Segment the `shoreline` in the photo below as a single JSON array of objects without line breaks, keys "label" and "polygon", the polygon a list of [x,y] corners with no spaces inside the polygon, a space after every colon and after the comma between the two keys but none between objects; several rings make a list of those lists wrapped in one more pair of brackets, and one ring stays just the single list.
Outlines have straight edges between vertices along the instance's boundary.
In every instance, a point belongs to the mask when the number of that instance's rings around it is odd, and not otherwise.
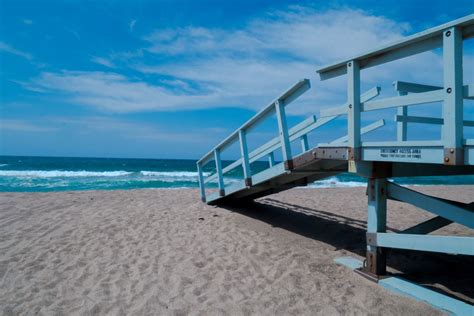
[{"label": "shoreline", "polygon": [[[83,189],[73,190],[31,191],[0,191],[0,195],[8,193],[19,193],[23,194],[38,193],[57,193],[80,192],[99,192],[122,191],[126,192],[133,191],[165,190],[169,190],[173,191],[178,190],[192,190],[199,192],[199,187],[164,187],[162,188],[135,188],[125,189],[121,188],[115,189],[116,188],[108,189]],[[401,184],[401,186],[408,187],[419,188],[428,187],[456,187],[460,188],[469,187],[473,187],[474,189],[474,184]],[[320,187],[313,187],[310,185],[306,186],[303,186],[292,188],[297,190],[300,189],[304,190],[309,189],[309,190],[328,189],[348,189],[365,188],[367,185],[355,186],[339,186],[329,187],[324,186]]]}]

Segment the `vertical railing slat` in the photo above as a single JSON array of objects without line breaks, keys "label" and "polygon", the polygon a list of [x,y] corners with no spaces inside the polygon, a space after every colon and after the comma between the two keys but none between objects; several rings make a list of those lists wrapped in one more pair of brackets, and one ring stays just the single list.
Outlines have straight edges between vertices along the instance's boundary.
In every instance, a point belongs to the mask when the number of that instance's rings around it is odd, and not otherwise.
[{"label": "vertical railing slat", "polygon": [[[387,180],[384,178],[377,179],[368,179],[368,206],[367,229],[367,233],[386,232],[387,210]],[[374,274],[381,275],[385,274],[386,270],[386,259],[383,250],[373,246],[367,246],[367,266],[370,272]]]},{"label": "vertical railing slat", "polygon": [[300,142],[301,140],[302,151],[303,153],[309,150],[308,138],[307,135],[303,135],[302,137],[301,135]]},{"label": "vertical railing slat", "polygon": [[272,152],[268,154],[269,167],[273,167],[275,164],[274,153]]},{"label": "vertical railing slat", "polygon": [[354,60],[347,63],[348,87],[348,102],[349,106],[348,113],[348,144],[350,152],[350,160],[359,160],[360,138],[360,120],[361,116],[360,105],[360,72],[359,61]]},{"label": "vertical railing slat", "polygon": [[[401,122],[397,122],[397,141],[406,141],[407,139],[407,128],[408,124],[405,120]],[[408,108],[407,106],[397,107],[397,114],[398,116],[407,117],[408,113]],[[399,91],[397,95],[402,96],[407,95],[407,92],[403,91]]]},{"label": "vertical railing slat", "polygon": [[239,130],[240,150],[241,150],[242,164],[244,177],[244,181],[246,186],[249,187],[252,185],[251,180],[251,172],[249,160],[248,148],[247,144],[246,131],[244,130]]},{"label": "vertical railing slat", "polygon": [[200,196],[202,201],[205,202],[206,202],[206,198],[205,185],[203,176],[203,172],[202,167],[199,163],[197,164],[198,176],[200,191]]},{"label": "vertical railing slat", "polygon": [[221,160],[220,151],[221,150],[217,149],[214,151],[214,155],[216,167],[216,172],[218,177],[218,181],[219,195],[221,196],[225,196],[225,190],[224,181],[223,177]]},{"label": "vertical railing slat", "polygon": [[443,107],[443,114],[444,124],[443,129],[444,155],[444,160],[445,164],[453,165],[462,164],[464,159],[462,147],[463,145],[463,80],[462,57],[463,46],[462,37],[462,31],[456,27],[452,27],[444,32],[443,37],[443,59],[444,81],[444,91],[445,95]]},{"label": "vertical railing slat", "polygon": [[280,142],[282,147],[282,151],[283,161],[285,165],[285,169],[289,170],[293,169],[291,146],[289,139],[288,129],[286,120],[285,107],[283,101],[275,101],[276,114],[278,123]]}]

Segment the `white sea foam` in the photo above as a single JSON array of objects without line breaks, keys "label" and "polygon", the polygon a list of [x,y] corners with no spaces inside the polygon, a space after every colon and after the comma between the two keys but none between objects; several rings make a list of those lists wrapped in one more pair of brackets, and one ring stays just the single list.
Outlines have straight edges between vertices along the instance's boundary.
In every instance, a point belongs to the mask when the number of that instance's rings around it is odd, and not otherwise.
[{"label": "white sea foam", "polygon": [[17,177],[40,178],[44,178],[67,177],[114,177],[125,176],[131,174],[131,172],[123,171],[105,171],[101,172],[89,171],[74,171],[52,170],[0,170],[0,176],[9,177]]},{"label": "white sea foam", "polygon": [[[144,176],[166,177],[184,178],[197,177],[198,177],[198,173],[197,172],[183,171],[172,171],[168,172],[154,171],[141,171],[140,173]],[[209,175],[209,173],[203,173],[204,177],[205,176]]]},{"label": "white sea foam", "polygon": [[365,182],[353,181],[341,181],[337,178],[336,177],[332,177],[327,179],[318,181],[307,186],[310,188],[331,188],[352,187],[364,187],[367,185]]},{"label": "white sea foam", "polygon": [[[177,182],[198,182],[198,173],[189,171],[140,171],[140,174],[145,177],[150,179],[155,179],[162,182],[166,182],[170,183]],[[210,174],[208,173],[203,173],[204,177]]]}]

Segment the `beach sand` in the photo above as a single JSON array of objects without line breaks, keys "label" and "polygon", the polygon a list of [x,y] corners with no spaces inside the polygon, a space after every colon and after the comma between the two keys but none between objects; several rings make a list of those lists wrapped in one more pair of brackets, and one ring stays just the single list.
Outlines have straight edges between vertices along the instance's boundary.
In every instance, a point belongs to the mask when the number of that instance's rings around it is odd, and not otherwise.
[{"label": "beach sand", "polygon": [[[0,193],[0,315],[30,314],[41,315],[91,315],[226,314],[235,315],[258,314],[298,315],[303,314],[330,315],[344,314],[413,315],[438,315],[442,313],[421,302],[397,295],[382,288],[334,262],[335,258],[347,255],[362,259],[365,247],[366,197],[364,188],[340,188],[336,189],[296,189],[263,198],[252,204],[244,206],[212,207],[200,202],[197,190],[150,190],[35,193]],[[405,273],[407,278],[472,303],[474,296],[473,259],[469,257],[391,251],[388,260],[391,271]],[[394,232],[434,216],[402,203],[389,201],[388,228]],[[430,194],[467,202],[474,201],[474,186],[438,187],[416,188]],[[436,233],[472,236],[472,231],[452,223]]]}]

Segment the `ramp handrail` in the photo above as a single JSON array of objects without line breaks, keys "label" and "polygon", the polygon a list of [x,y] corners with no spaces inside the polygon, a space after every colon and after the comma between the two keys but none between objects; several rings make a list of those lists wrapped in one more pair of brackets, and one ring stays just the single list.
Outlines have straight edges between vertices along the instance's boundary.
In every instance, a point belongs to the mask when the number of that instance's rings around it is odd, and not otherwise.
[{"label": "ramp handrail", "polygon": [[[225,188],[223,176],[224,172],[221,162],[220,151],[238,139],[240,143],[241,157],[238,163],[233,163],[232,168],[226,167],[226,172],[242,164],[244,174],[244,178],[246,185],[251,185],[250,156],[248,152],[246,133],[258,123],[275,111],[277,116],[279,132],[279,145],[282,149],[283,158],[286,163],[291,164],[291,156],[290,137],[286,121],[285,106],[291,103],[310,88],[310,83],[309,79],[302,79],[292,86],[232,133],[205,155],[197,162],[197,167],[201,193],[201,198],[204,202],[206,198],[205,186],[205,182],[203,174],[203,166],[214,157],[216,165],[216,173],[215,177],[218,181],[219,195],[225,196]],[[253,159],[256,156],[254,152]]]}]

